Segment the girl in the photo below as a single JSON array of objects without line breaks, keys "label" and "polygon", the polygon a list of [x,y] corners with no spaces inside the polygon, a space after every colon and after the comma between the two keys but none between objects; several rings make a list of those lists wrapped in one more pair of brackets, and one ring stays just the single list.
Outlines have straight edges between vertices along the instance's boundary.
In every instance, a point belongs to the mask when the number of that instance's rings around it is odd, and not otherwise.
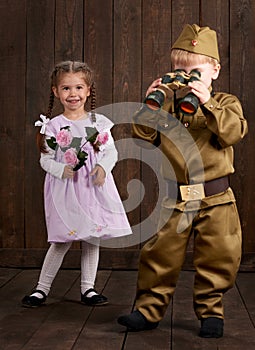
[{"label": "girl", "polygon": [[[82,241],[81,266],[81,302],[88,305],[103,305],[108,302],[106,297],[97,293],[94,287],[99,258],[99,239],[106,239],[131,234],[131,230],[111,172],[117,160],[117,153],[110,130],[114,124],[104,116],[95,113],[95,91],[92,72],[86,63],[66,61],[57,65],[51,74],[51,91],[48,111],[46,116],[41,115],[42,121],[36,121],[35,126],[42,126],[36,140],[41,153],[40,162],[41,166],[46,172],[44,191],[44,201],[48,240],[51,244],[45,258],[36,289],[31,294],[24,297],[21,304],[26,307],[36,307],[41,305],[45,302],[53,281],[62,263],[64,257],[74,241]],[[64,109],[63,113],[51,119],[55,96],[59,99]],[[86,112],[85,107],[88,98],[91,99],[91,113]]]}]

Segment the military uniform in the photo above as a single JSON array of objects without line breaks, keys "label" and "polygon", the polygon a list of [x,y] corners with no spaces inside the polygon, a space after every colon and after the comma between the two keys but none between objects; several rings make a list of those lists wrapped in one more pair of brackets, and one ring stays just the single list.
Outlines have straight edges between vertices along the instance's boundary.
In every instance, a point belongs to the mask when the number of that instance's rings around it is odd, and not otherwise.
[{"label": "military uniform", "polygon": [[[205,193],[205,197],[200,200],[198,211],[197,201],[186,202],[177,197],[172,199],[171,192],[163,201],[159,226],[161,230],[142,248],[139,269],[137,299],[136,304],[137,308],[151,322],[159,321],[163,316],[173,294],[181,267],[185,258],[186,249],[190,236],[194,231],[194,264],[196,271],[194,290],[194,308],[199,319],[211,316],[223,317],[222,297],[223,293],[233,286],[241,257],[241,230],[234,195],[227,181],[228,176],[234,172],[233,161],[233,150],[232,145],[242,139],[247,131],[247,123],[243,116],[241,106],[237,98],[231,95],[220,93],[216,93],[193,117],[184,117],[183,123],[192,136],[200,153],[204,170],[204,188],[213,183],[215,184],[215,192]],[[171,133],[174,129],[170,120],[167,124],[165,115],[152,113],[143,109],[137,113],[133,127],[134,136],[158,145],[160,142],[162,150],[173,166],[178,186],[189,185],[190,175],[183,156],[178,156],[178,151],[172,143]],[[162,163],[162,174],[169,184],[175,181],[167,165]],[[191,216],[193,222],[189,222],[181,233],[177,231],[181,219]],[[191,181],[197,184],[195,172]],[[165,129],[161,136],[160,128]],[[196,167],[196,159],[194,159],[194,167]]]},{"label": "military uniform", "polygon": [[[167,159],[162,165],[162,174],[168,183],[169,193],[163,201],[158,232],[142,249],[140,258],[136,302],[136,307],[146,318],[150,322],[157,322],[162,319],[167,307],[174,292],[180,271],[185,258],[186,250],[190,236],[194,232],[194,264],[196,272],[194,286],[194,309],[199,319],[211,317],[224,318],[222,299],[224,293],[233,286],[239,266],[241,257],[241,232],[240,223],[233,192],[229,186],[228,178],[230,174],[234,173],[233,160],[233,145],[242,139],[247,132],[247,123],[243,115],[241,104],[235,96],[229,94],[212,92],[209,101],[199,107],[195,115],[191,116],[179,115],[178,120],[179,125],[175,124],[176,117],[171,117],[168,113],[164,113],[164,109],[171,114],[172,110],[167,103],[159,113],[150,112],[144,107],[134,116],[133,133],[135,138],[144,140],[153,145],[160,146]],[[192,184],[202,184],[204,195],[191,201],[180,193],[183,185],[189,185],[183,189],[193,190]],[[189,50],[187,46],[191,41],[194,29],[189,26],[174,47]],[[187,131],[196,147],[194,149],[184,146],[182,150],[177,141],[173,141],[173,135],[180,144],[187,139]],[[207,39],[204,45],[196,45],[192,48],[193,52],[203,54],[207,52]],[[209,56],[218,59],[217,44],[213,50],[209,51]],[[204,40],[199,36],[193,40]],[[200,156],[200,163],[196,161]],[[168,160],[171,166],[167,165]]]}]

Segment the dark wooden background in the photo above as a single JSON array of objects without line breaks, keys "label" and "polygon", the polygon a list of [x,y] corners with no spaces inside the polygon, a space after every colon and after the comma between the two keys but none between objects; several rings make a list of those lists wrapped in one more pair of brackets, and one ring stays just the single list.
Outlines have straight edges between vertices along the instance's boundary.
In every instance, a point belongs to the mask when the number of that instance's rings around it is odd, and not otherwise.
[{"label": "dark wooden background", "polygon": [[[49,74],[56,62],[69,59],[74,60],[85,60],[94,68],[96,75],[98,106],[122,102],[141,102],[150,81],[170,70],[169,48],[186,23],[208,25],[217,30],[222,67],[220,77],[215,85],[215,89],[233,93],[240,97],[249,126],[249,134],[242,143],[236,146],[235,160],[236,172],[231,181],[237,197],[243,228],[243,253],[242,269],[255,269],[255,188],[254,184],[255,166],[255,105],[254,101],[255,61],[254,21],[255,13],[255,1],[249,0],[114,0],[0,0],[1,21],[0,26],[1,107],[0,128],[0,180],[1,185],[0,200],[0,266],[40,267],[45,252],[48,246],[44,221],[42,192],[44,174],[38,163],[38,153],[35,146],[35,131],[34,122],[47,108],[49,93]],[[148,174],[149,170],[138,161],[129,160],[119,162],[113,172],[123,200],[127,195],[127,182],[133,178],[142,179],[147,190],[141,207],[129,213],[130,223],[134,224],[151,212],[157,194],[155,178]],[[102,249],[100,267],[136,268],[140,244],[122,249]],[[78,243],[68,254],[64,266],[69,267],[79,267]],[[130,127],[126,125],[119,125],[114,130],[115,139],[130,136]],[[187,266],[192,266],[188,259]]]}]

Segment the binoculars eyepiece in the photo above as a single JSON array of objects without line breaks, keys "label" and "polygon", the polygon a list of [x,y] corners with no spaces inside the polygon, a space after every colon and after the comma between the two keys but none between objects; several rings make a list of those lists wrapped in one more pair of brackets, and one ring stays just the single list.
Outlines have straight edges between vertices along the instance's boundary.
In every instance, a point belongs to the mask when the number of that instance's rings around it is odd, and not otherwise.
[{"label": "binoculars eyepiece", "polygon": [[175,104],[175,109],[178,113],[182,113],[186,115],[191,115],[195,114],[198,108],[199,104],[199,100],[194,94],[190,92],[190,88],[186,85],[190,82],[200,79],[200,72],[196,70],[193,70],[188,74],[181,70],[176,70],[172,73],[165,74],[162,78],[162,82],[156,90],[147,96],[144,102],[151,110],[158,110],[162,107],[166,100],[174,98]]}]

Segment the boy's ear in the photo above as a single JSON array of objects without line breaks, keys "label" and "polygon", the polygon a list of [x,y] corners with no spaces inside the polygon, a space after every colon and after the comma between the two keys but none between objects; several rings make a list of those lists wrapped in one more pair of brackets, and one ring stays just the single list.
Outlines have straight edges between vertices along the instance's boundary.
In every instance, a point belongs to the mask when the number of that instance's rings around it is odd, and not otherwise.
[{"label": "boy's ear", "polygon": [[57,89],[54,85],[52,88],[52,90],[56,98],[59,98],[58,91],[57,93]]},{"label": "boy's ear", "polygon": [[214,67],[214,72],[212,78],[214,80],[216,80],[218,77],[220,72],[221,66],[219,63]]}]

